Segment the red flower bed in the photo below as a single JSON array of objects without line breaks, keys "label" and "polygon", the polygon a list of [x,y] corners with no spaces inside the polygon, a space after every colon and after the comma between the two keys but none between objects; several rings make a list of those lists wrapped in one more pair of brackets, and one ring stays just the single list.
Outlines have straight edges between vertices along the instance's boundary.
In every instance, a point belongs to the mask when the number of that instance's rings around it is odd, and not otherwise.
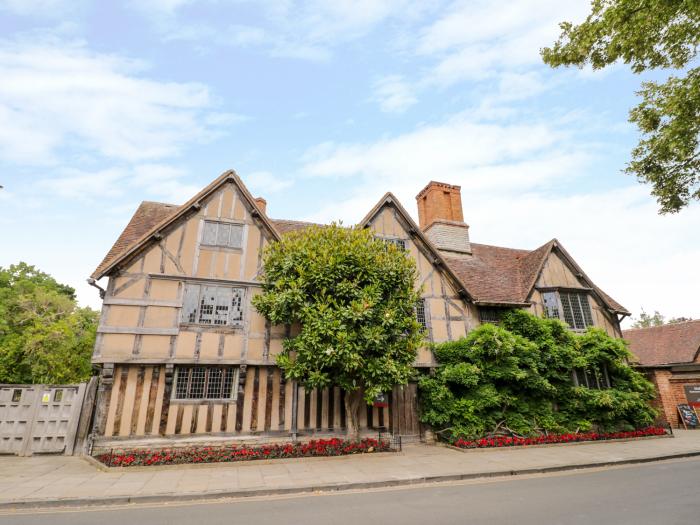
[{"label": "red flower bed", "polygon": [[521,446],[578,442],[636,438],[665,435],[667,433],[666,429],[659,427],[649,427],[641,430],[615,432],[611,433],[598,433],[594,432],[580,433],[574,433],[550,435],[544,435],[532,437],[508,437],[502,436],[490,438],[484,438],[477,440],[465,440],[461,438],[452,443],[452,445],[461,448],[480,448],[503,447]]},{"label": "red flower bed", "polygon": [[272,444],[253,446],[198,447],[175,449],[147,450],[129,450],[102,454],[95,457],[105,465],[118,467],[200,463],[228,462],[245,461],[262,459],[336,456],[365,453],[382,452],[391,450],[389,442],[370,438],[366,438],[359,441],[350,441],[335,438],[314,440],[304,443]]}]

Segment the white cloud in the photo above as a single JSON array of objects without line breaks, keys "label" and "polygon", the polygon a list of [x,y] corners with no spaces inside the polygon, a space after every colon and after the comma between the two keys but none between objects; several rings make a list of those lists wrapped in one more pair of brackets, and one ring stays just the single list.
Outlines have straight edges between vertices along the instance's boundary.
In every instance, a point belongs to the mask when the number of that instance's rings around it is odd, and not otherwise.
[{"label": "white cloud", "polygon": [[100,200],[114,203],[114,199],[138,195],[139,199],[154,198],[176,204],[181,204],[201,190],[199,186],[186,183],[187,172],[171,166],[156,164],[142,164],[123,168],[117,167],[94,171],[71,169],[63,169],[51,177],[39,179],[38,186],[50,190],[52,194],[66,199],[90,202]]},{"label": "white cloud", "polygon": [[55,16],[59,14],[65,14],[66,10],[73,8],[79,3],[83,3],[76,0],[69,1],[67,0],[0,0],[0,11],[5,11],[24,16]]},{"label": "white cloud", "polygon": [[382,111],[392,113],[402,113],[417,102],[417,98],[414,96],[412,88],[408,82],[400,75],[390,75],[377,80],[374,84],[374,91],[373,100],[378,102]]},{"label": "white cloud", "polygon": [[[427,178],[455,179],[469,177],[480,187],[496,187],[506,183],[513,187],[529,186],[535,182],[540,184],[557,175],[555,168],[565,168],[574,174],[584,162],[587,154],[585,145],[565,142],[569,135],[552,123],[534,122],[519,124],[499,124],[474,121],[467,118],[469,112],[443,123],[421,127],[409,133],[367,144],[342,144],[324,143],[305,153],[302,172],[310,176],[327,177],[363,177],[375,184],[384,183],[388,185],[410,183],[419,184]],[[504,169],[516,165],[518,170]]]},{"label": "white cloud", "polygon": [[[328,60],[337,46],[363,37],[388,20],[404,23],[415,22],[423,11],[432,7],[433,2],[410,0],[338,0],[331,2],[322,0],[300,1],[288,1],[268,0],[253,2],[242,0],[229,0],[218,21],[192,19],[191,13],[185,11],[191,0],[160,0],[147,3],[133,3],[132,7],[149,17],[166,40],[177,39],[196,41],[198,46],[206,47],[211,45],[258,46],[271,56],[316,61]],[[239,23],[246,16],[252,17],[256,24]]]},{"label": "white cloud", "polygon": [[114,159],[130,161],[147,161],[177,154],[183,144],[211,139],[220,129],[220,123],[230,124],[233,116],[213,112],[212,96],[205,85],[194,83],[179,83],[155,80],[144,76],[145,64],[123,57],[92,52],[80,44],[67,44],[61,41],[30,43],[0,41],[0,123],[0,160],[26,164],[42,164],[54,162],[60,150],[81,154],[96,154]]},{"label": "white cloud", "polygon": [[484,103],[520,100],[532,97],[551,87],[550,83],[544,82],[537,70],[545,69],[539,53],[540,49],[553,43],[561,32],[558,25],[563,20],[580,20],[589,10],[588,1],[562,2],[555,0],[523,0],[501,3],[497,8],[487,0],[454,1],[435,21],[416,29],[417,36],[413,43],[413,53],[428,63],[427,70],[420,69],[419,77],[415,81],[414,96],[426,90],[443,89],[467,81],[472,89],[488,89]]},{"label": "white cloud", "polygon": [[244,174],[244,182],[251,192],[258,194],[263,197],[270,193],[275,193],[286,189],[290,187],[294,184],[294,180],[290,177],[279,176],[267,171],[258,171]]}]

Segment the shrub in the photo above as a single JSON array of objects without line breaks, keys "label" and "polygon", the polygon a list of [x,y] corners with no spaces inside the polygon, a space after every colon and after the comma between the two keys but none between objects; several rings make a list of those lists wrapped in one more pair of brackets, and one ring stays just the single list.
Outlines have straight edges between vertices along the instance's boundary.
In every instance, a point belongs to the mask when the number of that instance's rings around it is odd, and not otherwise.
[{"label": "shrub", "polygon": [[[461,340],[434,345],[434,350],[439,366],[433,375],[422,377],[419,384],[421,393],[421,421],[433,426],[442,437],[453,440],[459,437],[472,439],[490,435],[533,436],[551,433],[566,433],[595,430],[603,432],[634,429],[651,425],[656,411],[648,404],[655,396],[654,386],[626,363],[631,356],[624,341],[609,336],[600,329],[591,328],[583,334],[572,333],[558,320],[542,319],[521,310],[515,310],[505,315],[500,326],[485,323]],[[612,388],[597,390],[575,385],[573,379],[575,369],[588,371],[592,374],[608,374]]]}]

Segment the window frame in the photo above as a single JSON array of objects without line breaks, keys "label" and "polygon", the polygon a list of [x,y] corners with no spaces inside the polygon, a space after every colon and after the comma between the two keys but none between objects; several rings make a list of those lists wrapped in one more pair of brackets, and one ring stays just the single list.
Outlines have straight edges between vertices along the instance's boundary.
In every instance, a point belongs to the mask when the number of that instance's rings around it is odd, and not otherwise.
[{"label": "window frame", "polygon": [[[187,326],[208,327],[221,329],[224,328],[240,328],[245,324],[247,305],[248,287],[240,285],[233,285],[220,283],[200,282],[184,282],[183,301],[179,320],[181,326]],[[217,317],[223,315],[216,312],[219,308],[218,301],[220,289],[231,290],[231,295],[227,305],[226,323],[216,323]],[[211,322],[202,322],[203,294],[213,288],[216,290],[214,304],[205,306],[211,306],[211,312],[205,314],[211,317]],[[188,300],[189,295],[188,290],[198,287],[197,298],[195,302],[196,309],[192,312],[190,311],[191,307]],[[236,289],[240,292],[238,297],[240,305],[240,318],[236,319],[231,318],[235,308],[233,302],[236,295]],[[195,320],[191,321],[190,316],[193,312],[195,316]]]},{"label": "window frame", "polygon": [[375,236],[375,238],[382,241],[386,244],[392,244],[396,246],[400,250],[404,252],[408,251],[407,239],[401,237],[387,236]]},{"label": "window frame", "polygon": [[[247,226],[245,222],[233,220],[227,220],[204,218],[202,221],[202,231],[199,244],[203,247],[239,251],[237,252],[243,251],[247,236]],[[236,227],[240,227],[241,231],[240,238],[240,246],[234,246],[230,245],[231,234],[231,230],[229,231],[228,242],[224,244],[219,243],[219,227],[224,224],[230,228]],[[206,241],[207,236],[206,232],[207,228],[207,224],[212,224],[216,225],[216,231],[214,236],[216,240],[214,243]]]},{"label": "window frame", "polygon": [[[421,297],[416,304],[415,311],[415,317],[417,322],[418,322],[428,335],[430,335],[429,310],[428,304],[426,298]],[[422,316],[422,322],[420,317]]]},{"label": "window frame", "polygon": [[[541,303],[545,318],[551,318],[558,319],[566,323],[570,330],[577,332],[583,332],[589,327],[596,326],[593,316],[593,311],[590,298],[590,290],[577,288],[547,288],[539,290],[541,295]],[[549,313],[551,306],[547,306],[545,296],[552,293],[556,299],[556,304],[557,316],[550,316]],[[567,294],[566,298],[571,314],[571,319],[574,324],[569,323],[562,299],[562,294]],[[571,298],[575,297],[580,308],[579,312],[575,312]],[[576,326],[576,313],[579,313],[583,323],[582,327]],[[585,305],[584,305],[581,298],[585,298]]]},{"label": "window frame", "polygon": [[[170,398],[171,402],[183,404],[200,404],[204,402],[235,402],[238,398],[238,391],[240,372],[240,366],[236,365],[210,365],[188,364],[175,365],[173,384]],[[229,397],[208,397],[208,392],[210,384],[211,374],[212,370],[218,370],[222,372],[222,376],[219,380],[221,384],[220,387],[222,391],[226,381],[225,371],[231,370],[230,385],[231,390]],[[204,375],[202,379],[202,397],[189,397],[193,383],[193,374],[195,369],[204,370]],[[188,397],[179,397],[179,386],[182,379],[183,370],[187,370],[187,379],[186,394]]]}]

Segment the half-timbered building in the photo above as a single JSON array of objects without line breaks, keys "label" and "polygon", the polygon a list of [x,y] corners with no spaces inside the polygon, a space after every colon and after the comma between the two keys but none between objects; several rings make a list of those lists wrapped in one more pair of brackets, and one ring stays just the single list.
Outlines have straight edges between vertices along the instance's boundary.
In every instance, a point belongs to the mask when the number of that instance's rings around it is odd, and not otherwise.
[{"label": "half-timbered building", "polygon": [[[345,432],[344,393],[337,388],[307,390],[285,379],[275,363],[283,338],[295,335],[292,327],[270,325],[251,305],[251,298],[262,291],[259,281],[264,247],[287,233],[310,226],[306,222],[270,219],[263,198],[254,198],[234,171],[227,171],[183,205],[143,202],[89,281],[107,280],[93,361],[101,371],[94,428],[95,444],[100,447],[193,441],[270,440]],[[393,194],[387,193],[361,221],[361,226],[371,228],[378,237],[398,245],[417,262],[422,298],[415,313],[426,329],[428,343],[458,339],[483,322],[496,322],[507,308],[525,308],[538,315],[561,318],[575,331],[594,325],[620,337],[620,320],[630,313],[596,286],[556,238],[531,251],[471,243],[469,227],[464,221],[459,186],[431,181],[417,196],[418,224]],[[419,435],[415,384],[388,392],[388,402],[362,410],[361,423],[366,430],[384,429],[403,435]],[[428,368],[436,365],[428,344],[418,352],[415,367]]]}]

